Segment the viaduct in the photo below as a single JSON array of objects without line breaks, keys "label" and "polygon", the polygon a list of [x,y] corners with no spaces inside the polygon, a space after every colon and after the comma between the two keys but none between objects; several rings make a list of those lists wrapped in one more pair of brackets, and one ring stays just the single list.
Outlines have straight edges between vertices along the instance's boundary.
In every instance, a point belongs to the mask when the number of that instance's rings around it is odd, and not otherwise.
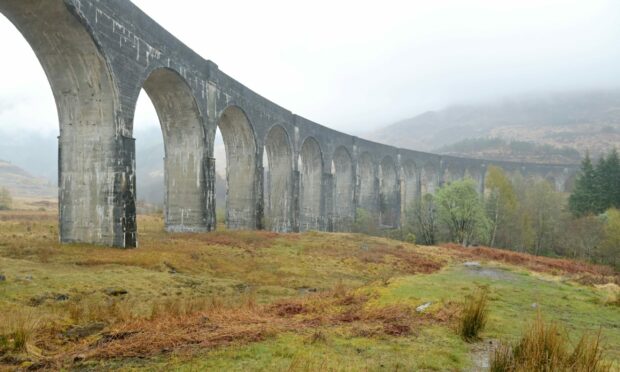
[{"label": "viaduct", "polygon": [[[311,230],[348,231],[359,207],[379,214],[382,225],[397,227],[403,210],[425,193],[432,192],[443,183],[466,177],[474,179],[483,193],[486,167],[496,165],[507,171],[549,179],[560,190],[564,190],[576,172],[576,167],[487,161],[443,156],[397,148],[365,140],[336,131],[299,116],[260,96],[220,70],[214,62],[202,58],[156,23],[128,0],[0,0],[0,12],[16,26],[29,43],[44,68],[55,98],[59,119],[59,214],[61,242],[81,242],[120,247],[137,247],[135,152],[135,140],[132,136],[134,113],[139,94],[143,88],[155,106],[160,121],[165,147],[165,223],[167,231],[180,232],[212,231],[216,226],[214,185],[215,175],[214,140],[218,126],[224,138],[227,160],[226,220],[230,229],[269,229],[282,232]],[[263,155],[266,151],[270,172],[264,172]]]}]

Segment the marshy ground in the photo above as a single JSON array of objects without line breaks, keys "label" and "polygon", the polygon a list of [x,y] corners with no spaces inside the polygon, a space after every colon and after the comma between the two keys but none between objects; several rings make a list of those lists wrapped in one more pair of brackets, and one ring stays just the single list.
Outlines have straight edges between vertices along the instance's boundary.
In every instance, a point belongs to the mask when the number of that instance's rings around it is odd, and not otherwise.
[{"label": "marshy ground", "polygon": [[[606,360],[620,362],[620,275],[609,268],[565,260],[548,259],[486,248],[466,249],[454,246],[426,247],[356,234],[242,232],[224,231],[205,234],[165,234],[160,216],[139,216],[140,248],[133,250],[120,250],[83,245],[61,245],[57,243],[57,217],[52,211],[0,212],[0,284],[0,369],[45,368],[187,370],[325,370],[342,371],[373,370],[480,370],[494,341],[515,341],[538,314],[563,325],[573,343],[585,332],[602,332]],[[466,298],[481,288],[489,294],[489,321],[478,342],[464,342],[455,331],[459,312]],[[415,309],[426,304],[422,312]]]}]

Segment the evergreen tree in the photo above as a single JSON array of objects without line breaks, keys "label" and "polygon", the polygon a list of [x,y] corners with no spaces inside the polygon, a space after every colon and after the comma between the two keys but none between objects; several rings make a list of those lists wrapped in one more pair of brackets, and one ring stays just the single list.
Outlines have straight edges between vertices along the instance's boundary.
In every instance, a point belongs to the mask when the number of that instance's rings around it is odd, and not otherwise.
[{"label": "evergreen tree", "polygon": [[606,158],[602,157],[599,161],[595,170],[595,187],[597,199],[597,204],[596,213],[602,213],[613,207],[620,207],[620,200],[618,188],[620,187],[619,181],[620,179],[620,160],[617,152],[614,148]]},{"label": "evergreen tree", "polygon": [[582,162],[580,173],[575,183],[574,190],[569,199],[569,208],[573,215],[578,217],[593,213],[599,213],[599,196],[597,190],[597,173],[591,161],[589,154],[586,154],[586,156]]},{"label": "evergreen tree", "polygon": [[609,181],[608,180],[611,199],[611,207],[618,209],[620,209],[620,159],[617,150],[613,149],[608,158],[607,161],[610,174],[608,175]]}]

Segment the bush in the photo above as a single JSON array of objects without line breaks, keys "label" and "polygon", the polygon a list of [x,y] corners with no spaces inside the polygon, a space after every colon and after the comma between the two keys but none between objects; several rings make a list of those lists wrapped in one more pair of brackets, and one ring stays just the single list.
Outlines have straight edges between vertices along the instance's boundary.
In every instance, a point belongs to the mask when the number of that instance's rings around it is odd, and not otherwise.
[{"label": "bush", "polygon": [[606,372],[611,370],[611,365],[603,360],[603,350],[600,340],[600,332],[594,336],[584,335],[571,352],[568,343],[569,338],[566,330],[555,323],[546,324],[540,315],[524,334],[519,342],[513,346],[501,344],[492,357],[489,370],[496,372],[531,371],[570,371]]},{"label": "bush", "polygon": [[0,187],[0,210],[10,210],[12,206],[12,198],[10,193],[8,189],[4,187]]},{"label": "bush", "polygon": [[353,227],[354,232],[358,233],[362,233],[370,235],[379,235],[378,222],[378,217],[372,213],[372,212],[362,208],[358,208],[356,211],[355,221]]},{"label": "bush", "polygon": [[488,317],[488,296],[487,291],[481,289],[469,297],[461,312],[458,331],[461,337],[467,342],[471,342],[479,339],[479,333],[485,328]]}]

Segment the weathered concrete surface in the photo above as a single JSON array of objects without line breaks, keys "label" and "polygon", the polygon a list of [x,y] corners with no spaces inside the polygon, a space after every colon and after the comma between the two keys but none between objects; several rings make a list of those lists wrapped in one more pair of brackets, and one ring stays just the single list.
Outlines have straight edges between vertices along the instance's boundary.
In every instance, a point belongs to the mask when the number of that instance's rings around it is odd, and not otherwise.
[{"label": "weathered concrete surface", "polygon": [[226,147],[227,179],[226,219],[229,229],[269,228],[278,231],[302,231],[311,229],[345,231],[351,229],[356,209],[363,208],[379,215],[383,226],[399,226],[404,211],[424,193],[433,192],[442,184],[468,176],[475,179],[483,193],[485,172],[489,165],[497,165],[510,172],[549,180],[559,190],[564,190],[572,184],[578,166],[541,165],[486,161],[443,156],[396,148],[349,136],[302,118],[258,95],[221,71],[216,64],[202,58],[175,38],[127,0],[0,0],[0,12],[14,23],[31,45],[46,72],[57,103],[60,131],[59,143],[60,235],[61,242],[83,242],[131,248],[137,244],[135,209],[136,192],[135,165],[135,143],[132,135],[135,106],[142,88],[148,93],[158,113],[166,150],[165,167],[166,193],[165,214],[166,228],[170,231],[209,231],[215,228],[215,173],[214,142],[216,128],[220,127]]}]

